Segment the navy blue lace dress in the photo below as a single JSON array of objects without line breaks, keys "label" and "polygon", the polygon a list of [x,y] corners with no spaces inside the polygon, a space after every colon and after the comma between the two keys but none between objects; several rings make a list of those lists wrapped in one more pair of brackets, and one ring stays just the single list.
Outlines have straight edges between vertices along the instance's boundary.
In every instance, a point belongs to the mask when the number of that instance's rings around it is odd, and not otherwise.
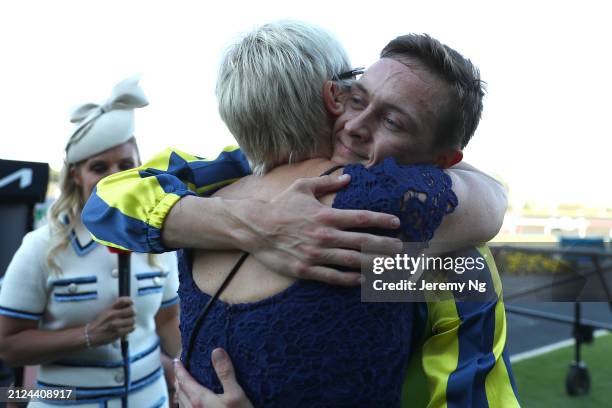
[{"label": "navy blue lace dress", "polygon": [[[360,288],[338,287],[312,281],[298,280],[284,291],[257,302],[231,305],[218,300],[214,303],[197,337],[191,361],[191,373],[200,383],[218,393],[223,392],[211,363],[211,351],[222,346],[230,355],[235,366],[239,382],[255,407],[399,407],[403,380],[413,342],[416,311],[414,303],[361,303]],[[344,209],[363,209],[386,212],[399,216],[402,222],[401,231],[407,241],[428,241],[444,216],[455,208],[457,200],[451,189],[451,179],[440,170],[431,166],[399,166],[390,158],[385,162],[368,169],[360,165],[345,166],[344,172],[352,175],[351,185],[336,194],[333,207]],[[193,281],[191,251],[184,251],[179,260],[180,279],[181,319],[180,327],[185,351],[198,314],[211,297],[199,290]],[[373,231],[381,235],[395,235],[398,231]]]}]

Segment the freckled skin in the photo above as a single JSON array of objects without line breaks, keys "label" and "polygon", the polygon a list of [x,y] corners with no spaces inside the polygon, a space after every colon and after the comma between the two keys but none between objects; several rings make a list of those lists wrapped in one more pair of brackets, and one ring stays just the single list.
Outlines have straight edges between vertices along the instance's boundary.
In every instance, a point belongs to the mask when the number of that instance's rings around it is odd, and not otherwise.
[{"label": "freckled skin", "polygon": [[358,162],[368,166],[381,161],[387,157],[394,157],[401,163],[433,163],[438,153],[434,148],[435,127],[437,122],[437,113],[448,95],[447,85],[418,66],[411,68],[393,59],[382,58],[368,69],[357,83],[352,86],[345,103],[345,111],[337,120],[334,127],[334,155],[332,160],[341,163]]}]

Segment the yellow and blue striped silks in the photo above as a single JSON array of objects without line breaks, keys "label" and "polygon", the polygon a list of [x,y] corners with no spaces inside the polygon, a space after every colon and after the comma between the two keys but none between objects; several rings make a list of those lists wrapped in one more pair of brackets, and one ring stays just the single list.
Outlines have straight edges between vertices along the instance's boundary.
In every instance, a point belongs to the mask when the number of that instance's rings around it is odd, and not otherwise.
[{"label": "yellow and blue striped silks", "polygon": [[447,300],[419,304],[419,321],[422,325],[416,332],[420,333],[420,338],[415,341],[415,347],[404,382],[402,401],[402,408],[476,407],[509,408],[520,406],[509,359],[506,349],[506,319],[500,278],[492,255],[487,246],[483,245],[468,250],[468,255],[485,257],[488,273],[481,275],[491,279],[487,283],[495,288],[498,299],[486,302],[468,301],[456,301],[451,297]]},{"label": "yellow and blue striped silks", "polygon": [[[418,304],[420,330],[415,330],[420,336],[413,342],[416,346],[405,379],[401,407],[514,407],[519,406],[508,357],[505,351],[506,339],[506,322],[499,278],[493,259],[487,247],[474,248],[486,258],[491,280],[498,294],[498,300],[489,302],[457,302],[451,300]],[[110,246],[141,252],[163,252],[169,250],[161,243],[161,230],[165,218],[174,204],[182,197],[189,195],[205,196],[213,193],[219,188],[249,174],[250,170],[247,160],[236,147],[228,147],[213,161],[168,148],[140,167],[112,175],[99,182],[83,211],[83,221],[98,242]]]},{"label": "yellow and blue striped silks", "polygon": [[168,148],[140,167],[117,173],[105,178],[98,183],[84,208],[82,215],[83,222],[98,242],[108,246],[139,252],[158,253],[170,250],[164,247],[161,241],[161,229],[165,218],[174,204],[187,195],[195,195],[206,196],[244,176],[251,174],[248,161],[237,147],[226,147],[216,159],[208,160],[173,149]]}]

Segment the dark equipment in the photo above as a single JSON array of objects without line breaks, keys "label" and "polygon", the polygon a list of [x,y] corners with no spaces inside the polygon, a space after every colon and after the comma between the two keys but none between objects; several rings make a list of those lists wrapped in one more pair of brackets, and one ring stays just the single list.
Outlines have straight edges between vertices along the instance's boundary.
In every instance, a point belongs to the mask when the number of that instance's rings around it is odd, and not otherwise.
[{"label": "dark equipment", "polygon": [[[13,256],[20,245],[24,235],[33,229],[34,220],[33,216],[35,203],[44,201],[46,195],[49,178],[49,165],[44,163],[4,160],[0,159],[0,224],[2,228],[2,235],[0,249],[0,283]],[[10,370],[0,362],[0,387],[5,387],[13,383],[17,386],[23,386],[23,368]],[[0,408],[5,407],[4,403],[0,402]]]},{"label": "dark equipment", "polygon": [[[130,286],[131,276],[130,259],[131,253],[127,251],[114,250],[118,253],[118,271],[119,273],[118,278],[119,290],[118,292],[120,297],[127,296],[129,297],[131,293]],[[128,400],[130,383],[130,367],[129,344],[126,334],[121,340],[121,348],[123,363],[124,385],[124,393],[122,397],[122,408],[127,408],[128,404]]]},{"label": "dark equipment", "polygon": [[[540,248],[531,246],[511,245],[490,245],[494,256],[501,252],[519,252],[560,256],[571,264],[575,270],[581,269],[583,272],[582,276],[593,276],[599,281],[606,300],[612,311],[612,297],[605,274],[612,269],[612,252],[607,249],[602,240],[591,240],[572,239],[561,241],[561,248]],[[604,322],[599,322],[582,319],[582,313],[580,299],[574,302],[574,318],[563,315],[535,310],[522,307],[506,305],[506,311],[515,314],[573,325],[572,335],[574,339],[574,361],[570,364],[565,383],[567,395],[578,396],[589,394],[591,378],[586,362],[582,361],[581,350],[582,344],[593,342],[595,329],[612,331],[612,324]],[[520,293],[505,297],[506,301],[542,290],[545,286],[528,289]],[[581,276],[557,281],[556,284],[570,284],[574,281],[580,283]]]}]

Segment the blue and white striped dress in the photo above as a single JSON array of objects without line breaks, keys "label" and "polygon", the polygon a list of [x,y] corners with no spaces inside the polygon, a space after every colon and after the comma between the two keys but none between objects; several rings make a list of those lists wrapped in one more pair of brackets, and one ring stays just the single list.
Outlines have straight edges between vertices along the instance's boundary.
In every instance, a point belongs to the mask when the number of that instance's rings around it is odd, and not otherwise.
[{"label": "blue and white striped dress", "polygon": [[[58,253],[56,260],[62,271],[61,276],[54,274],[46,264],[46,257],[51,240],[49,226],[45,226],[26,235],[8,268],[0,292],[0,314],[13,318],[38,321],[41,330],[56,330],[83,325],[91,322],[118,297],[118,273],[117,256],[92,240],[83,226],[79,224],[72,235],[71,245]],[[129,335],[130,351],[130,388],[129,407],[168,407],[167,389],[160,360],[160,342],[156,332],[154,317],[160,309],[177,303],[178,276],[175,253],[158,254],[159,268],[149,266],[146,254],[133,254],[131,258],[131,294],[137,314],[135,330]],[[33,406],[75,405],[81,407],[120,407],[124,385],[123,366],[119,340],[113,343],[81,351],[40,366],[36,385],[41,388],[76,387],[77,401],[32,403]]]}]

